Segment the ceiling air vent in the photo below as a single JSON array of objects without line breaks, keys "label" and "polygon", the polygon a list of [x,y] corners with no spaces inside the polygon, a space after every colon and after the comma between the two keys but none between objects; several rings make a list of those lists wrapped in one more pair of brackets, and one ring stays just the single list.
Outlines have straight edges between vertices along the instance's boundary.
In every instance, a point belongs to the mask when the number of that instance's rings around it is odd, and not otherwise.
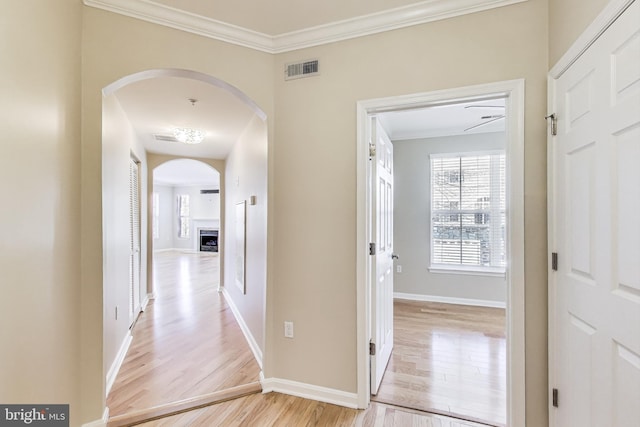
[{"label": "ceiling air vent", "polygon": [[218,189],[201,189],[200,192],[200,194],[219,194],[220,190]]},{"label": "ceiling air vent", "polygon": [[172,142],[178,142],[178,140],[172,135],[155,134],[153,135],[155,139],[155,140],[159,141]]},{"label": "ceiling air vent", "polygon": [[319,74],[319,60],[309,60],[301,62],[286,64],[285,67],[285,80],[289,80],[301,78],[306,77],[310,77]]}]

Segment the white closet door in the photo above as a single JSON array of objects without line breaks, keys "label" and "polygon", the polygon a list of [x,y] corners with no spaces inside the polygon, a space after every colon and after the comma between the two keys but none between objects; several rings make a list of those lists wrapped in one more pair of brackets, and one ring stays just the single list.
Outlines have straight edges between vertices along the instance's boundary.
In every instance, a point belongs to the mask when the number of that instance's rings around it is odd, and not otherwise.
[{"label": "white closet door", "polygon": [[550,386],[558,389],[558,407],[552,409],[556,427],[640,427],[640,3],[636,0],[557,81],[555,97],[558,121],[558,135],[552,139],[555,195],[553,218],[559,263],[553,288],[555,326],[554,346],[556,350],[554,372],[557,383]]}]

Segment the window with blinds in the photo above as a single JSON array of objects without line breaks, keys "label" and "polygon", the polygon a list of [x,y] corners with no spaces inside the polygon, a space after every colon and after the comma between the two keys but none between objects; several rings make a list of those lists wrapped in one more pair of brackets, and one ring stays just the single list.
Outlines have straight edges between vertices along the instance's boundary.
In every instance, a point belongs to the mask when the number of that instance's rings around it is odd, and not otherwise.
[{"label": "window with blinds", "polygon": [[178,212],[178,238],[189,238],[190,232],[190,204],[189,195],[181,195],[183,194],[177,196]]},{"label": "window with blinds", "polygon": [[439,268],[499,272],[504,271],[505,263],[505,158],[504,151],[467,154],[431,155],[431,268]]}]

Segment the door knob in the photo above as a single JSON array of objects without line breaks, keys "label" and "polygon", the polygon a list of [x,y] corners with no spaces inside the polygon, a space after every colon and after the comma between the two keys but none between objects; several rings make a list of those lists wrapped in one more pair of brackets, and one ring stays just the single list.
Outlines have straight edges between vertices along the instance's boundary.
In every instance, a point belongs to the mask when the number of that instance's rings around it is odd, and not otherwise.
[{"label": "door knob", "polygon": [[397,259],[395,260],[399,259],[399,256],[396,254],[392,254],[391,257],[393,259]]}]

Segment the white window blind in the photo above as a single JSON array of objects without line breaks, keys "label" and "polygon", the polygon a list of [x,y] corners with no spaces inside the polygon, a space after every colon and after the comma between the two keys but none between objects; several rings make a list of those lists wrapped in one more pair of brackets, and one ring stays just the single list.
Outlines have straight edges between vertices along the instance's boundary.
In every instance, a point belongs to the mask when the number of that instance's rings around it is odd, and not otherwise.
[{"label": "white window blind", "polygon": [[431,267],[447,267],[458,266],[490,271],[503,270],[505,265],[505,152],[492,152],[467,155],[431,155]]},{"label": "white window blind", "polygon": [[189,195],[178,195],[177,200],[179,221],[178,226],[178,238],[189,238],[190,224],[190,204]]}]

